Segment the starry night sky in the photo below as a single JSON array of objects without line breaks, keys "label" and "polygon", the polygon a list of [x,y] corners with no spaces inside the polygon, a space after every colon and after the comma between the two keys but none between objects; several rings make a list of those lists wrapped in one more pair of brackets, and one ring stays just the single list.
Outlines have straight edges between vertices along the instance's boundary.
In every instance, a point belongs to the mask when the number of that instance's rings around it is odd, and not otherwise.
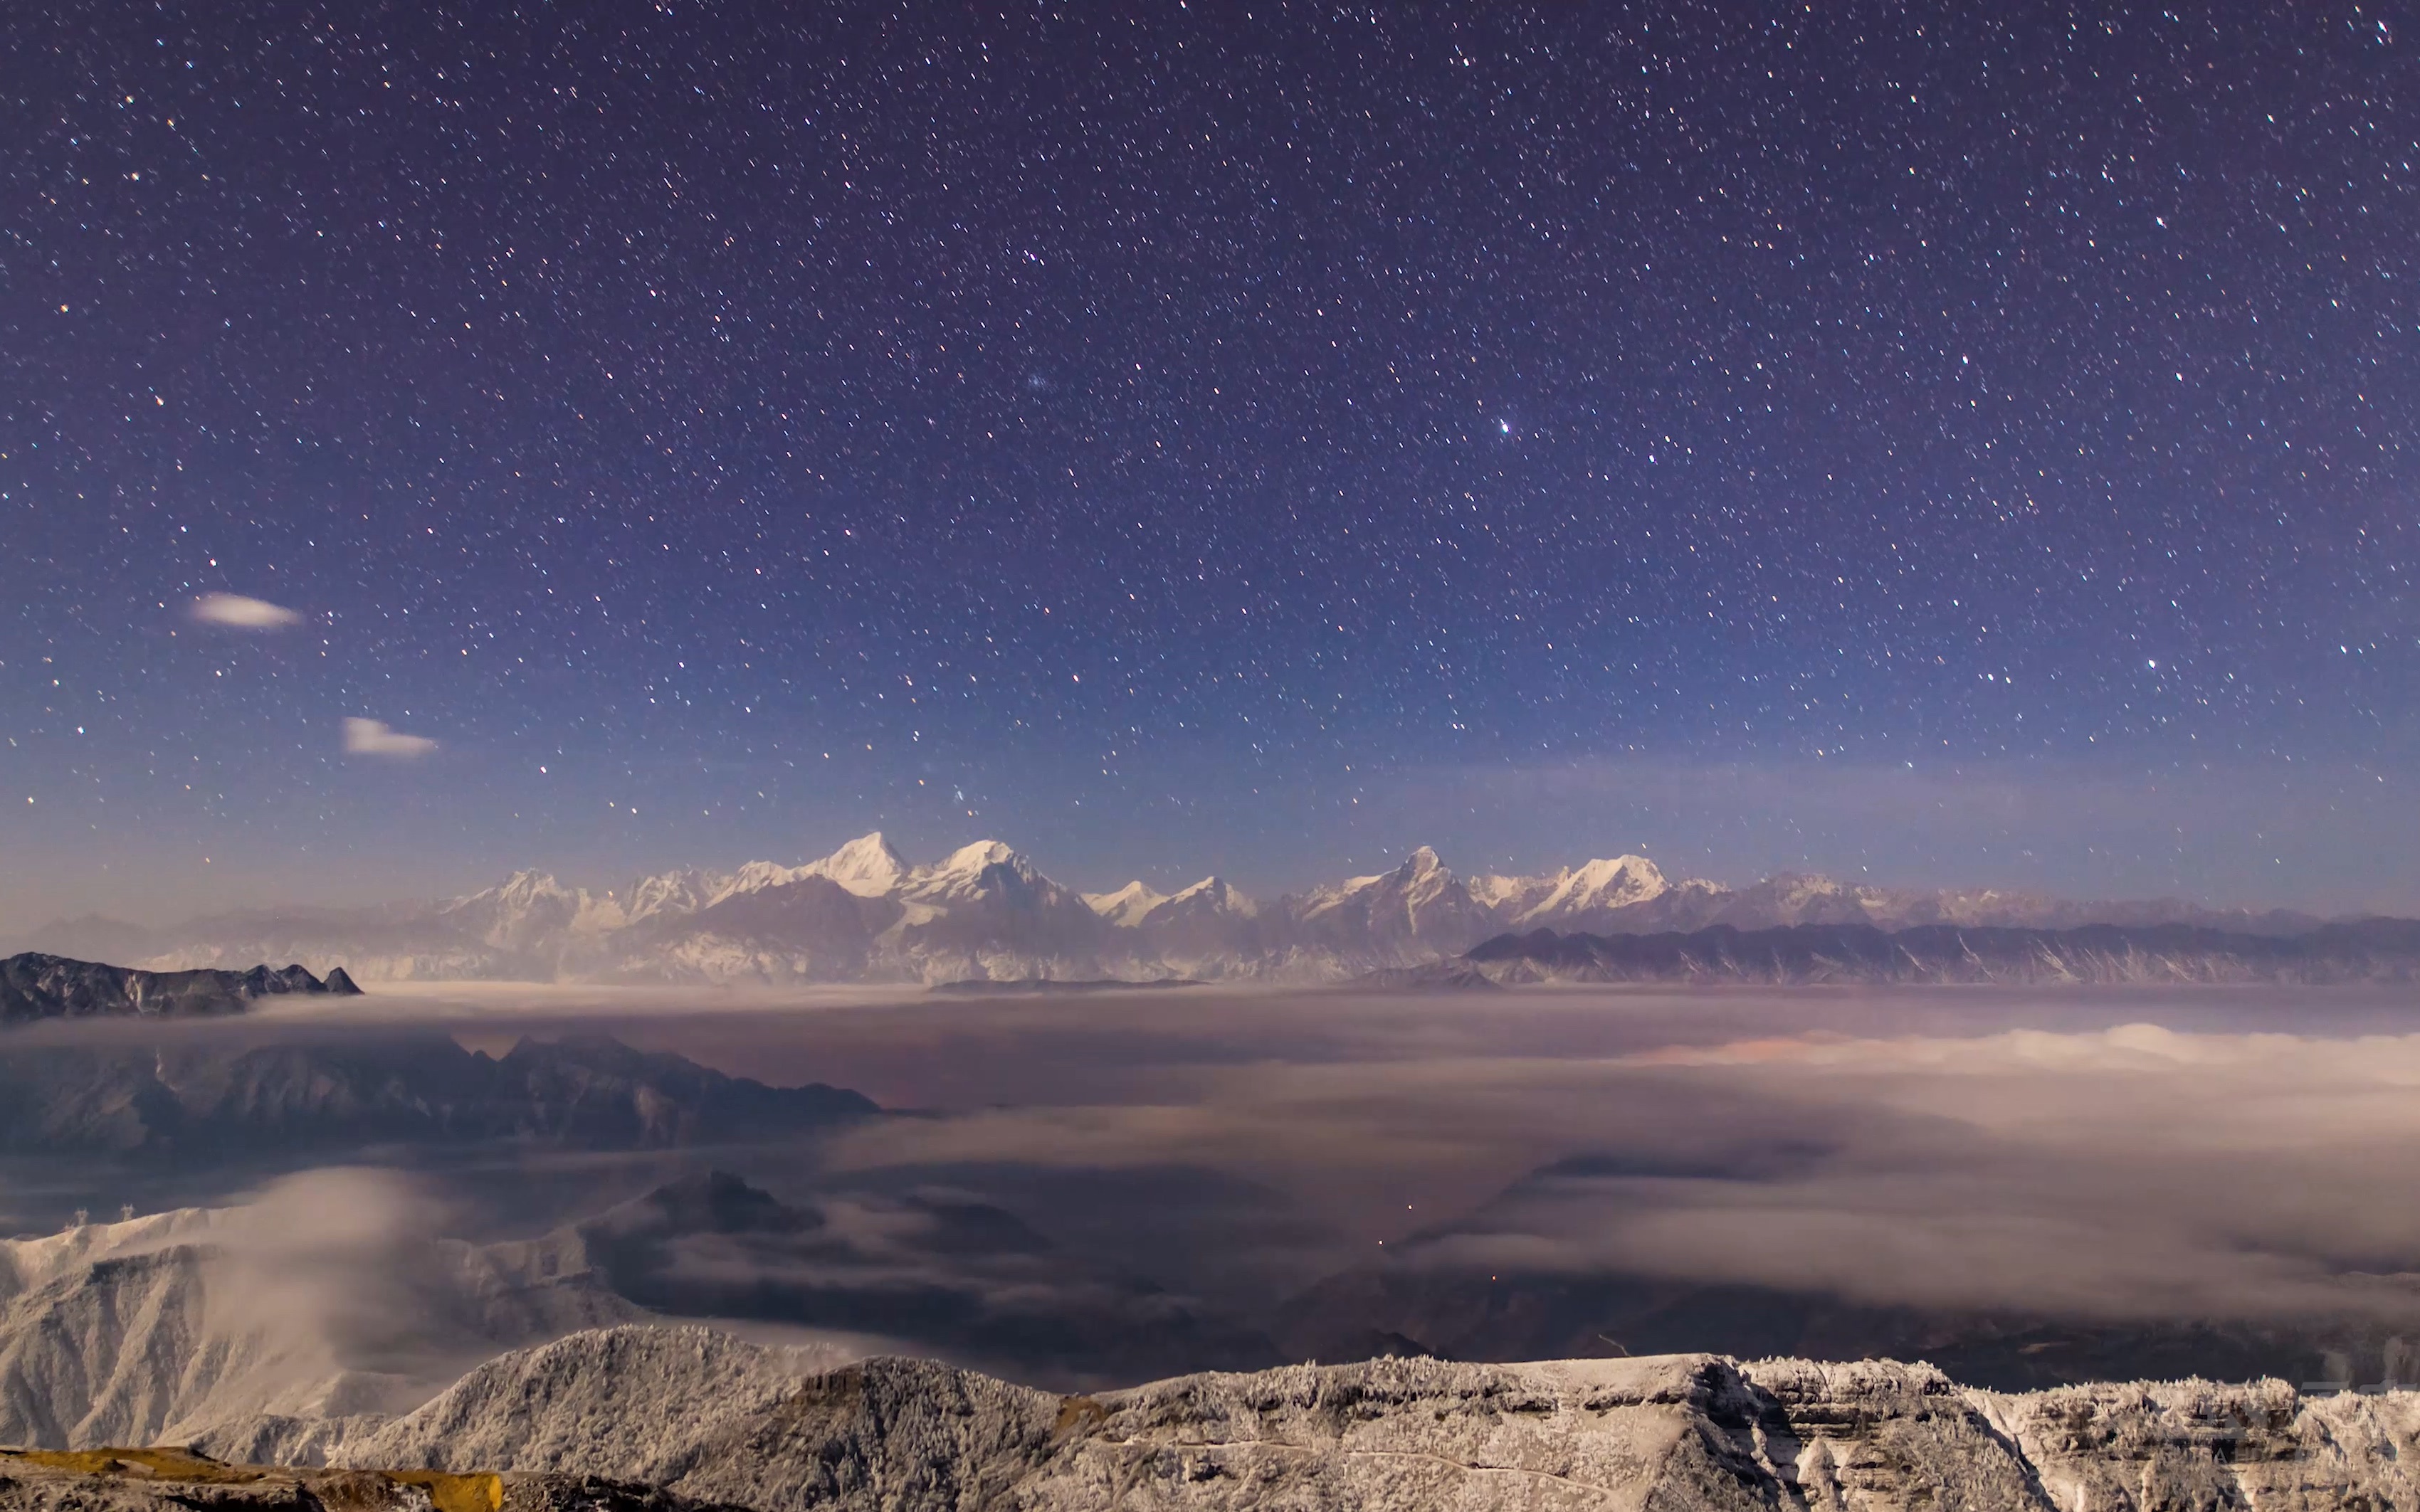
[{"label": "starry night sky", "polygon": [[[98,907],[134,918],[273,897],[369,898],[472,887],[522,863],[609,887],[644,865],[805,857],[877,824],[919,855],[997,833],[1074,884],[1225,873],[1265,890],[1385,864],[1424,840],[1466,871],[1633,850],[1735,881],[1798,866],[1884,879],[2344,906],[2420,903],[2413,444],[2420,440],[2420,100],[2400,11],[2324,1],[2178,8],[1943,5],[802,7],[768,4],[29,4],[0,15],[1,922]],[[257,596],[305,616],[279,631],[196,624],[189,607],[212,591]],[[417,760],[343,750],[347,717],[439,742]]]}]

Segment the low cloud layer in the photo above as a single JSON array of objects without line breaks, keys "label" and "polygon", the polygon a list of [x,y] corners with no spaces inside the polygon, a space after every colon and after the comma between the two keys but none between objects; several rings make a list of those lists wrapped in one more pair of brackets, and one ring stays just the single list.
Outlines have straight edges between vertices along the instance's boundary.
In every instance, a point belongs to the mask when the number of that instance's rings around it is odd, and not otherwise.
[{"label": "low cloud layer", "polygon": [[1421,1249],[1435,1264],[1565,1272],[1601,1270],[1819,1292],[1863,1304],[2117,1319],[2272,1319],[2351,1315],[2394,1321],[2420,1319],[2420,1173],[2407,1158],[2420,1126],[2411,1090],[2420,1072],[2420,1037],[2333,1041],[2288,1035],[2188,1034],[2132,1024],[2092,1034],[2009,1033],[1964,1040],[1842,1041],[1794,1039],[1638,1057],[1604,1069],[1630,1117],[1601,1140],[1603,1153],[1528,1179]]},{"label": "low cloud layer", "polygon": [[431,738],[397,732],[382,721],[365,717],[349,717],[344,720],[344,748],[349,754],[397,760],[411,760],[427,755],[438,748],[438,742]]},{"label": "low cloud layer", "polygon": [[227,593],[211,593],[197,597],[191,606],[192,618],[200,623],[249,630],[271,630],[287,628],[301,623],[303,618],[299,612],[266,600]]},{"label": "low cloud layer", "polygon": [[[839,994],[519,990],[375,993],[351,1012],[442,1017],[457,1035],[499,1047],[526,1027],[556,1035],[575,1014],[632,1043],[782,1085],[828,1080],[922,1115],[878,1120],[816,1148],[717,1152],[795,1194],[819,1188],[828,1221],[878,1250],[907,1195],[944,1188],[1014,1212],[1071,1254],[1254,1312],[1340,1271],[1385,1259],[1396,1270],[1563,1278],[1618,1274],[1836,1297],[1860,1305],[2114,1321],[2369,1319],[2408,1335],[2420,1304],[2420,1044],[2406,1000],[2350,989],[2304,992],[1558,992],[1419,996],[1206,991],[1150,997],[973,1001]],[[295,1258],[301,1294],[401,1229],[430,1227],[410,1193],[297,1191],[302,1207],[366,1215]],[[675,1255],[684,1274],[766,1263],[709,1246]]]},{"label": "low cloud layer", "polygon": [[[2286,1319],[2328,1315],[2420,1319],[2420,1036],[2324,1037],[2119,1024],[2102,1028],[1874,1038],[1797,1033],[1632,1050],[1593,1057],[1470,1054],[1453,1030],[1449,1054],[1190,1069],[1190,1093],[1139,1102],[995,1109],[865,1131],[846,1154],[858,1165],[1019,1163],[1048,1167],[1203,1166],[1281,1191],[1334,1226],[1307,1266],[1383,1252],[1460,1271],[1636,1274],[1824,1293],[1860,1304],[2111,1319]],[[1404,1040],[1415,1042],[1436,1009],[1405,1004]],[[1466,999],[1450,1011],[1483,1016],[1492,1005]],[[1805,1004],[1776,995],[1776,1018]]]}]

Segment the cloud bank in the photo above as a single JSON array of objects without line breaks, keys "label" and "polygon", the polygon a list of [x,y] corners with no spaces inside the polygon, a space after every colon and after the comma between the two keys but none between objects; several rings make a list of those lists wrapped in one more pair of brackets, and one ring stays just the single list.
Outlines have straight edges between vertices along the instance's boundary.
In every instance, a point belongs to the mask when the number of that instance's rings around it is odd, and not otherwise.
[{"label": "cloud bank", "polygon": [[[1331,1225],[1323,1244],[1288,1261],[1303,1271],[1382,1257],[1460,1271],[1629,1274],[1827,1294],[1863,1304],[2115,1319],[2281,1319],[2343,1316],[2420,1321],[2420,1034],[2344,1037],[2120,1023],[2086,1029],[1852,1036],[1804,1029],[1807,1016],[1842,1008],[1774,994],[1768,1011],[1783,1032],[1576,1057],[1550,1055],[1522,1027],[1504,1027],[1501,1054],[1473,1053],[1470,1026],[1438,1017],[1490,1017],[1495,1003],[1400,1004],[1396,1044],[1379,1059],[1294,1061],[1265,1043],[1250,1065],[1197,1065],[1131,1099],[970,1110],[949,1119],[873,1127],[854,1136],[845,1159],[856,1166],[1018,1165],[1064,1169],[1207,1168],[1278,1192]],[[1620,1018],[1631,1005],[1608,994],[1587,1009],[1566,998],[1563,1012]]]}]

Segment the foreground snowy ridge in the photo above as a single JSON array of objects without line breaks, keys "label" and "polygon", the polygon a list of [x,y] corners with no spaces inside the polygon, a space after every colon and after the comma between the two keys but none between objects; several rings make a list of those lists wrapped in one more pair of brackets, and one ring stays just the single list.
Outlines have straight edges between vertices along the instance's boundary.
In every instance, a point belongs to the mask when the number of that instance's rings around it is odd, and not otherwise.
[{"label": "foreground snowy ridge", "polygon": [[1410,1359],[1185,1377],[1096,1396],[1057,1396],[926,1361],[884,1358],[807,1374],[794,1358],[699,1327],[619,1327],[584,1333],[489,1361],[422,1408],[381,1426],[357,1418],[332,1436],[301,1424],[262,1420],[206,1439],[203,1449],[229,1459],[318,1443],[333,1465],[598,1477],[766,1512],[813,1508],[1021,1508],[1040,1512],[1118,1507],[1655,1508],[1993,1509],[2420,1507],[2420,1393],[2304,1398],[2281,1382],[2091,1385],[2013,1396],[1962,1389],[1928,1365],[1735,1360],[1704,1355],[1485,1365]]},{"label": "foreground snowy ridge", "polygon": [[1086,894],[1054,881],[1004,842],[982,841],[919,866],[875,832],[801,866],[754,861],[724,874],[687,869],[644,878],[601,894],[524,870],[495,887],[446,901],[344,909],[288,908],[224,916],[157,933],[91,922],[54,926],[30,942],[48,950],[168,967],[288,960],[348,967],[356,978],[391,980],[482,978],[648,981],[947,981],[967,979],[1202,979],[1322,982],[1439,961],[1508,931],[1553,930],[1625,935],[1730,926],[1749,930],[1792,925],[2071,927],[2192,922],[2261,933],[2289,933],[2319,922],[2304,916],[2211,912],[2180,903],[2086,903],[1993,890],[1907,891],[1786,874],[1743,889],[1701,880],[1671,881],[1648,858],[1624,855],[1535,876],[1459,876],[1424,846],[1393,869],[1269,901],[1256,900],[1214,875],[1168,895],[1140,882]]}]

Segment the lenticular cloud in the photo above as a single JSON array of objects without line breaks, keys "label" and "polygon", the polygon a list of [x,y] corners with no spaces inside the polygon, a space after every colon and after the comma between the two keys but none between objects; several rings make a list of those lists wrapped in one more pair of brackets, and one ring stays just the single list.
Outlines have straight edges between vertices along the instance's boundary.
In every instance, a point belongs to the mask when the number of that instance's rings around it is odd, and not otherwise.
[{"label": "lenticular cloud", "polygon": [[192,618],[201,623],[244,629],[270,630],[286,628],[301,623],[302,616],[297,611],[262,599],[226,593],[209,593],[197,597],[191,608]]}]

